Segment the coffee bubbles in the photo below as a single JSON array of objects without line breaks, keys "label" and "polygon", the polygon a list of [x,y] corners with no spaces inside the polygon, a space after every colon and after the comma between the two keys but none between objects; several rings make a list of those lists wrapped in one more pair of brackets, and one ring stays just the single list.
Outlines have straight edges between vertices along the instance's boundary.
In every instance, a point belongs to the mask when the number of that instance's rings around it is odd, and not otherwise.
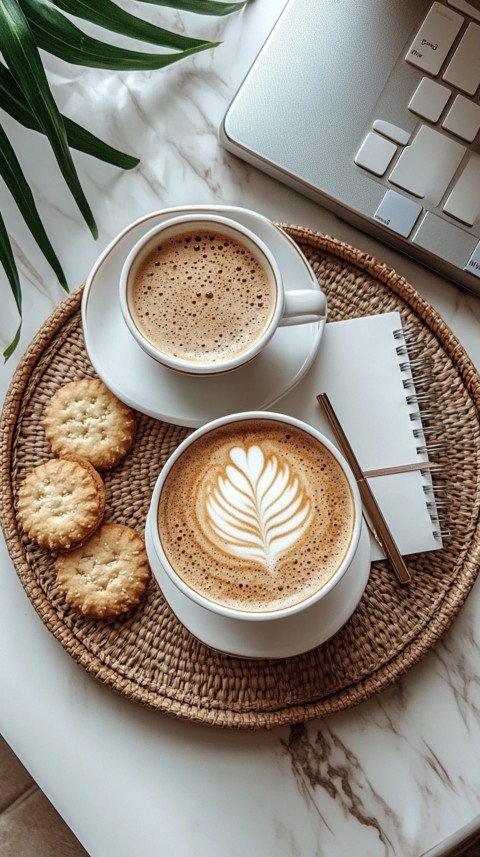
[{"label": "coffee bubbles", "polygon": [[159,351],[172,357],[197,363],[221,362],[240,355],[255,343],[271,322],[276,303],[276,294],[273,280],[247,246],[234,238],[219,231],[195,229],[178,234],[159,242],[143,261],[137,270],[130,297],[130,310],[135,324],[145,338]]},{"label": "coffee bubbles", "polygon": [[121,310],[126,326],[141,349],[164,367],[189,375],[206,376],[229,372],[244,366],[262,352],[281,325],[308,324],[325,320],[327,312],[326,296],[319,288],[287,290],[278,261],[263,240],[244,225],[219,214],[192,213],[166,219],[139,239],[127,255],[120,272],[119,295]]},{"label": "coffee bubbles", "polygon": [[335,574],[350,550],[356,518],[355,505],[350,484],[340,464],[327,447],[311,434],[293,425],[270,419],[247,419],[213,429],[188,446],[171,468],[163,485],[158,506],[157,524],[162,549],[175,572],[190,589],[212,602],[241,611],[260,613],[288,608],[301,603],[322,589]]}]

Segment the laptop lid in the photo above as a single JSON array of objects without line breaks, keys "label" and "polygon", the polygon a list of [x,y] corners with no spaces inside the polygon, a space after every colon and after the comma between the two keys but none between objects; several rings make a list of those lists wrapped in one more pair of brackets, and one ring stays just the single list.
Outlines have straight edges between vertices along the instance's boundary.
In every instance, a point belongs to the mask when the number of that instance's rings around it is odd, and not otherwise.
[{"label": "laptop lid", "polygon": [[[354,162],[363,140],[378,120],[398,126],[411,142],[423,121],[407,107],[423,73],[404,58],[433,0],[290,0],[230,105],[219,131],[225,148],[334,211],[337,215],[427,264],[471,290],[480,292],[480,278],[469,262],[480,249],[478,230],[451,220],[441,231],[438,214],[445,219],[438,200],[424,200],[417,206],[419,213],[415,228],[407,238],[382,225],[382,217],[375,218],[388,190],[393,193],[388,174],[373,176]],[[445,13],[459,17],[459,12],[445,5]],[[480,7],[480,0],[474,0],[465,7]],[[395,188],[397,196],[405,197],[404,190]],[[468,25],[467,18],[458,40]]]}]

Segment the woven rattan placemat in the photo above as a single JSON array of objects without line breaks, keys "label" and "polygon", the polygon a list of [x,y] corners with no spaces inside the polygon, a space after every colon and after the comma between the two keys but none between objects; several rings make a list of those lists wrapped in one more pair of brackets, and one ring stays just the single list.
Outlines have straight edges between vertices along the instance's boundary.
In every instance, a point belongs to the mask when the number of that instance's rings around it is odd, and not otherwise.
[{"label": "woven rattan placemat", "polygon": [[[15,513],[16,489],[28,470],[51,456],[39,419],[46,401],[58,386],[77,377],[95,376],[84,347],[80,310],[81,291],[74,292],[51,316],[30,346],[16,372],[5,403],[2,420],[2,520],[8,548],[20,579],[39,616],[62,645],[89,673],[131,699],[180,718],[220,726],[258,728],[296,722],[329,714],[356,704],[390,685],[428,652],[452,622],[470,590],[479,568],[479,424],[480,382],[478,374],[455,337],[439,317],[405,280],[370,256],[339,241],[299,227],[283,227],[302,248],[328,295],[330,321],[397,310],[431,362],[428,387],[434,396],[442,450],[434,457],[441,467],[433,478],[448,502],[442,512],[444,530],[450,531],[441,550],[407,558],[413,577],[411,584],[401,588],[386,563],[375,563],[362,601],[348,623],[328,642],[305,655],[281,660],[243,660],[218,654],[197,642],[173,616],[153,579],[142,604],[128,615],[111,622],[81,618],[66,607],[56,588],[51,556],[28,542],[18,528]],[[107,494],[106,519],[128,524],[142,533],[153,484],[165,459],[189,431],[140,414],[135,447],[121,465],[105,475]]]}]

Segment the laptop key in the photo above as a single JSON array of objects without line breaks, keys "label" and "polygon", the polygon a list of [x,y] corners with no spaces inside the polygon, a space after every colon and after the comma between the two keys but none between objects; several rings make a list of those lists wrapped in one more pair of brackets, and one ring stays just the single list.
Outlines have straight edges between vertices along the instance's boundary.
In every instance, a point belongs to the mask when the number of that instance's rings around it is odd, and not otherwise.
[{"label": "laptop key", "polygon": [[475,20],[480,22],[480,10],[476,8],[470,3],[465,0],[447,0],[448,4],[462,13],[468,15]]},{"label": "laptop key", "polygon": [[451,90],[429,78],[423,77],[408,104],[408,109],[412,112],[431,122],[437,122],[451,95]]},{"label": "laptop key", "polygon": [[434,2],[406,54],[406,61],[428,73],[434,75],[438,74],[448,54],[463,23],[464,18],[456,12],[437,2]]},{"label": "laptop key", "polygon": [[402,145],[406,145],[409,141],[411,135],[410,132],[386,120],[375,119],[372,126],[374,130],[391,140]]},{"label": "laptop key", "polygon": [[478,278],[480,278],[480,241],[477,245],[464,269]]},{"label": "laptop key", "polygon": [[384,196],[373,217],[377,222],[398,234],[406,238],[409,236],[419,216],[423,210],[420,204],[403,196],[394,190],[388,190]]},{"label": "laptop key", "polygon": [[404,149],[388,178],[392,183],[420,198],[428,197],[433,204],[438,204],[455,173],[466,151],[466,147],[428,126],[422,125],[412,143]]},{"label": "laptop key", "polygon": [[412,237],[412,242],[435,256],[444,260],[459,268],[464,269],[478,243],[478,238],[443,218],[428,211]]},{"label": "laptop key", "polygon": [[476,24],[469,24],[462,39],[459,44],[443,76],[443,80],[470,95],[474,95],[480,84],[480,26]]},{"label": "laptop key", "polygon": [[472,153],[469,161],[449,195],[444,206],[444,211],[459,220],[472,227],[477,217],[480,215],[480,155]]},{"label": "laptop key", "polygon": [[357,165],[360,166],[376,175],[381,176],[385,173],[393,158],[397,150],[397,146],[393,143],[376,133],[369,132],[364,140],[354,160]]},{"label": "laptop key", "polygon": [[442,127],[464,140],[471,143],[477,135],[480,129],[480,105],[460,95],[458,95],[455,99],[442,125]]}]

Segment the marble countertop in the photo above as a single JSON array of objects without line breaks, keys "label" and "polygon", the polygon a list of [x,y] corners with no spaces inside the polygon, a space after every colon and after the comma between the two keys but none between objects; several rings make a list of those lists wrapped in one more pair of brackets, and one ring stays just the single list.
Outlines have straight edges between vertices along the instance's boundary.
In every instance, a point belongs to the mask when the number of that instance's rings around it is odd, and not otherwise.
[{"label": "marble countertop", "polygon": [[[460,835],[480,824],[480,683],[478,678],[480,585],[477,581],[455,622],[433,651],[393,687],[355,708],[308,724],[259,732],[232,732],[188,724],[139,707],[94,680],[68,655],[41,622],[21,586],[2,540],[0,548],[0,684],[2,691],[0,726],[3,734],[92,857],[114,854],[118,857],[195,854],[199,857],[274,854],[278,857],[324,857],[444,854]],[[122,228],[145,213],[173,205],[224,203],[245,206],[274,219],[322,230],[374,255],[403,274],[440,313],[480,369],[480,299],[457,288],[223,151],[216,132],[229,102],[284,5],[284,0],[257,0],[241,13],[224,19],[203,18],[150,7],[140,10],[153,21],[204,37],[221,38],[221,46],[159,72],[121,74],[69,67],[51,57],[45,58],[49,76],[62,111],[118,147],[142,158],[135,171],[123,172],[82,155],[73,156],[99,227],[99,241],[93,241],[58,173],[46,143],[8,118],[5,123],[33,188],[44,222],[71,284],[82,284],[99,254]],[[3,398],[18,360],[37,329],[64,296],[2,185],[2,211],[13,242],[23,284],[25,311],[21,345],[0,372],[0,391]],[[2,350],[17,327],[16,310],[2,269],[0,335]]]}]

